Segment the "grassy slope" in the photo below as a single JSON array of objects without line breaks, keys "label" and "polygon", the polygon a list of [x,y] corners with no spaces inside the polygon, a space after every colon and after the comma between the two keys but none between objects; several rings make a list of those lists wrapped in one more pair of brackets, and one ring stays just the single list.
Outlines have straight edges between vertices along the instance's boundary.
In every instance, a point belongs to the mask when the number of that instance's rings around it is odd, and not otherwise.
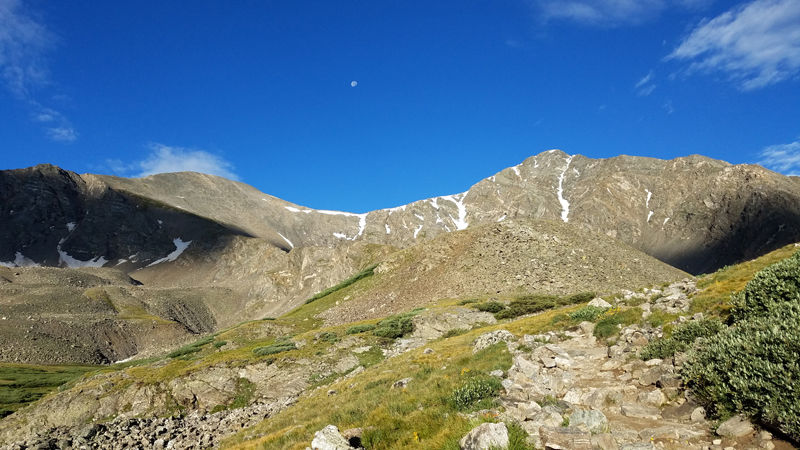
[{"label": "grassy slope", "polygon": [[[566,328],[576,323],[565,318],[580,307],[572,306],[470,331],[464,334],[430,343],[434,353],[426,356],[419,349],[385,361],[378,350],[391,342],[365,333],[359,335],[373,350],[360,357],[362,365],[369,366],[366,371],[351,379],[335,382],[330,388],[338,391],[337,397],[327,397],[328,388],[316,390],[305,396],[292,408],[228,440],[225,444],[239,448],[305,448],[315,431],[330,423],[345,429],[351,427],[372,427],[367,435],[375,448],[400,448],[424,444],[429,448],[456,448],[457,439],[478,422],[492,419],[488,417],[469,420],[456,413],[446,399],[467,377],[510,366],[510,357],[503,348],[498,347],[476,357],[472,352],[471,343],[477,335],[497,329],[506,329],[519,336]],[[345,338],[348,325],[320,328],[321,321],[313,316],[350,296],[370,288],[377,275],[361,279],[299,308],[277,319],[246,322],[218,333],[214,337],[198,343],[197,350],[176,358],[162,358],[137,361],[103,368],[0,365],[0,408],[16,409],[67,382],[75,383],[83,374],[125,372],[133,376],[117,387],[123,387],[133,382],[155,383],[161,382],[218,364],[241,366],[261,360],[252,352],[256,348],[272,344],[284,337],[307,342],[302,348],[271,356],[278,361],[318,356],[330,351],[334,342],[316,338],[323,332],[333,333],[339,339]],[[741,289],[757,271],[796,252],[796,247],[790,245],[751,261],[724,268],[699,280],[700,292],[696,295],[691,312],[727,313],[729,295]],[[637,309],[622,307],[597,318],[599,329],[605,323],[612,332],[617,323],[628,324],[639,320]],[[406,376],[413,379],[406,390],[392,390],[391,383]],[[320,386],[344,374],[321,374],[316,384]],[[460,299],[442,299],[434,308],[451,306],[459,303]],[[160,359],[171,360],[156,369],[148,364]],[[230,344],[217,349],[213,343],[224,341]],[[372,320],[359,323],[376,323]]]}]

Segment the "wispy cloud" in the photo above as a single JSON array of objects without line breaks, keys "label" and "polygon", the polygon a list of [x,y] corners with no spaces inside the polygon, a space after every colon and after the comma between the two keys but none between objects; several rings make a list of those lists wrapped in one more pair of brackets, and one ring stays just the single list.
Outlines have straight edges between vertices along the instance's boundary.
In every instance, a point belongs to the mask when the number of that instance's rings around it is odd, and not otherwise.
[{"label": "wispy cloud", "polygon": [[651,70],[648,74],[643,77],[634,85],[634,89],[636,90],[638,95],[644,97],[648,96],[656,89],[656,85],[653,81],[654,76],[654,72]]},{"label": "wispy cloud", "polygon": [[713,73],[720,72],[726,75],[743,90],[758,89],[797,76],[800,71],[800,0],[755,0],[745,5],[734,8],[712,19],[701,22],[666,59],[689,62],[688,73],[699,72]]},{"label": "wispy cloud", "polygon": [[148,144],[149,154],[141,161],[130,163],[125,163],[119,160],[111,160],[105,161],[113,172],[119,175],[141,177],[161,173],[191,171],[215,175],[234,180],[240,180],[234,171],[233,164],[221,157],[204,150],[164,145],[158,143]]},{"label": "wispy cloud", "polygon": [[21,0],[0,0],[0,81],[11,94],[29,107],[34,121],[45,124],[45,132],[50,139],[60,142],[73,142],[78,134],[63,114],[42,105],[36,98],[36,91],[52,83],[46,61],[46,54],[52,50],[56,40],[54,35],[42,24],[33,19],[24,9]]},{"label": "wispy cloud", "polygon": [[800,140],[785,144],[774,145],[764,148],[760,153],[760,159],[758,163],[765,167],[778,172],[788,175],[800,176]]},{"label": "wispy cloud", "polygon": [[562,20],[571,21],[586,25],[606,27],[612,27],[642,24],[658,16],[668,8],[675,7],[686,9],[700,9],[707,6],[714,0],[534,0],[533,4],[545,21]]}]

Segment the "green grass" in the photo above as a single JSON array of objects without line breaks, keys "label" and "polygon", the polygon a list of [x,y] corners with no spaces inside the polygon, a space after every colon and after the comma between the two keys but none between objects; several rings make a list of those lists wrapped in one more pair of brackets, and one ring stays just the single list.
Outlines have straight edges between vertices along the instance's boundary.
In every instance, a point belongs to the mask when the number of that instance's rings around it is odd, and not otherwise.
[{"label": "green grass", "polygon": [[607,311],[605,317],[598,321],[595,327],[594,334],[596,337],[606,339],[615,335],[619,332],[620,326],[624,327],[633,324],[637,323],[641,320],[642,314],[642,310],[635,307],[628,309],[622,309],[613,308]]},{"label": "green grass", "polygon": [[369,267],[359,272],[355,275],[339,283],[316,294],[304,302],[308,304],[327,296],[335,292],[343,289],[362,279],[366,278],[374,274],[374,270],[377,266],[377,264]]},{"label": "green grass", "polygon": [[37,400],[57,388],[82,376],[88,372],[98,370],[98,366],[43,366],[16,364],[0,364],[0,417],[4,417],[29,403]]}]

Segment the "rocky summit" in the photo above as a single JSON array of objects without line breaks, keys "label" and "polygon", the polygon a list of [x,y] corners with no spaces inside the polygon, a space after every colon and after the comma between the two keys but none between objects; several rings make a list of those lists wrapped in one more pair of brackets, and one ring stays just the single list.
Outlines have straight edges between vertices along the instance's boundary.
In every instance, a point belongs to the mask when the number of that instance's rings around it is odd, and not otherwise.
[{"label": "rocky summit", "polygon": [[[765,398],[792,385],[793,366],[781,358],[796,351],[793,300],[800,276],[800,182],[757,166],[735,165],[695,155],[668,161],[628,156],[597,160],[550,149],[480,181],[463,192],[364,213],[316,210],[273,197],[241,183],[199,173],[168,173],[133,179],[75,173],[50,165],[0,172],[0,449],[59,448],[275,448],[646,449],[793,448],[800,440],[794,405],[724,398],[748,394],[755,388],[726,392],[724,386],[746,386],[750,367],[759,374]],[[716,360],[710,356],[735,354],[741,341],[754,343],[737,361]],[[773,367],[786,367],[786,376],[774,376]]]}]

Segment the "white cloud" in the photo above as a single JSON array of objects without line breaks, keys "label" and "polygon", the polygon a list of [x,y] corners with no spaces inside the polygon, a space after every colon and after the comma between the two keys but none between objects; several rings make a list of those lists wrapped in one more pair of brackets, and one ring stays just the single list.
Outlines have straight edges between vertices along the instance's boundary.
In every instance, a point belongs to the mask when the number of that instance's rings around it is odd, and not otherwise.
[{"label": "white cloud", "polygon": [[800,0],[756,0],[745,5],[734,8],[712,19],[701,22],[666,59],[689,62],[688,72],[724,73],[744,90],[758,89],[797,76],[800,71]]},{"label": "white cloud", "polygon": [[713,0],[533,0],[533,5],[545,21],[560,20],[565,20],[577,22],[586,25],[609,27],[628,25],[639,25],[656,17],[669,8],[675,8],[695,10],[708,6]]},{"label": "white cloud", "polygon": [[758,163],[767,168],[788,175],[800,176],[800,139],[791,143],[768,146],[761,151]]},{"label": "white cloud", "polygon": [[0,0],[0,71],[3,81],[8,89],[14,94],[22,98],[29,96],[32,88],[46,82],[48,77],[47,68],[43,61],[43,56],[51,47],[53,40],[51,33],[43,26],[29,17],[23,12],[20,0]]},{"label": "white cloud", "polygon": [[[240,179],[233,171],[234,167],[231,163],[220,157],[203,150],[169,146],[161,144],[152,144],[148,146],[151,152],[143,161],[134,164],[134,170],[140,170],[137,176],[141,177],[161,173],[191,171],[215,175],[234,180]],[[119,161],[108,161],[120,169]]]},{"label": "white cloud", "polygon": [[52,48],[55,42],[55,37],[46,27],[32,18],[24,11],[22,0],[0,0],[0,82],[17,98],[27,104],[31,111],[32,121],[49,124],[45,131],[49,139],[59,142],[72,142],[77,138],[77,134],[67,118],[61,113],[39,103],[36,99],[36,91],[45,86],[52,85],[46,61],[46,55]]},{"label": "white cloud", "polygon": [[651,70],[648,74],[643,77],[634,85],[634,89],[637,91],[637,95],[644,97],[648,96],[656,89],[657,85],[654,83],[652,83],[654,76],[654,72]]},{"label": "white cloud", "polygon": [[57,142],[66,142],[64,143],[72,142],[76,140],[78,136],[77,132],[72,128],[67,126],[63,127],[58,127],[47,128],[47,134],[50,139]]}]

